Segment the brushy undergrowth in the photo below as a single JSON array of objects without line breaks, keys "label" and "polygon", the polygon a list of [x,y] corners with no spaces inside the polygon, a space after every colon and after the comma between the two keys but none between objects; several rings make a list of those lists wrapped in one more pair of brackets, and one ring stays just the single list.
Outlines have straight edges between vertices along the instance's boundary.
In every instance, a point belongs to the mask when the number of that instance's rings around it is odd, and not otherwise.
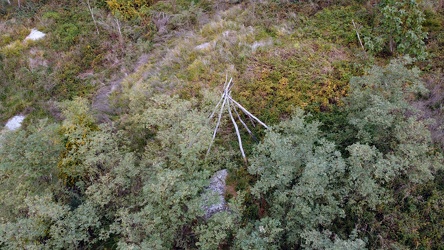
[{"label": "brushy undergrowth", "polygon": [[[16,113],[30,113],[31,117],[54,116],[55,106],[50,103],[73,98],[77,96],[92,98],[97,90],[111,79],[118,78],[124,74],[132,71],[132,67],[142,49],[147,50],[149,46],[152,26],[143,24],[137,21],[131,22],[120,21],[105,10],[97,7],[100,3],[91,1],[92,8],[96,23],[94,23],[85,1],[74,4],[67,1],[58,1],[50,3],[42,3],[37,6],[31,2],[23,2],[20,7],[15,5],[9,7],[8,14],[0,27],[1,32],[0,43],[0,71],[2,82],[0,89],[0,121],[3,122]],[[24,41],[31,28],[35,28],[47,34],[43,39],[36,41]],[[26,19],[29,14],[34,18]]]},{"label": "brushy undergrowth", "polygon": [[[8,147],[0,147],[0,194],[7,209],[0,218],[0,247],[25,248],[31,245],[56,248],[230,249],[253,249],[346,248],[437,248],[443,237],[443,172],[437,169],[442,161],[426,129],[430,123],[417,119],[408,102],[414,100],[433,114],[443,114],[441,87],[427,97],[427,91],[410,92],[409,86],[422,86],[420,77],[427,80],[427,87],[442,85],[443,3],[424,0],[417,5],[425,13],[415,17],[419,35],[415,41],[422,51],[426,45],[428,57],[385,66],[392,56],[416,51],[399,41],[403,34],[396,25],[397,38],[393,39],[378,19],[385,4],[393,0],[279,1],[140,0],[24,1],[20,7],[17,0],[10,5],[0,0],[0,21],[0,125],[17,113],[27,114],[24,128],[15,133],[4,133]],[[240,156],[237,134],[227,112],[223,115],[212,149],[207,152],[217,121],[207,119],[219,99],[225,79],[233,78],[232,97],[272,128],[267,131],[240,114],[251,130],[251,135],[238,123],[246,160]],[[213,172],[223,168],[229,171],[225,196],[229,212],[205,219],[200,199]],[[45,32],[46,38],[35,42],[23,41],[33,27]],[[41,117],[57,118],[36,126],[32,122]],[[378,51],[369,45],[379,37],[383,40]],[[34,234],[23,233],[23,225]],[[403,45],[390,47],[390,41]],[[426,74],[420,76],[417,66]]]},{"label": "brushy undergrowth", "polygon": [[[364,11],[357,7],[341,7],[322,10],[311,19],[300,11],[300,5],[288,4],[277,5],[269,2],[244,5],[236,5],[221,13],[211,21],[198,26],[198,30],[180,33],[180,37],[171,41],[171,45],[163,49],[161,60],[153,62],[124,86],[127,93],[133,89],[137,92],[142,88],[149,92],[166,92],[178,94],[183,98],[198,97],[201,90],[207,88],[220,88],[226,76],[233,77],[235,84],[233,95],[237,97],[263,119],[273,123],[288,115],[294,107],[302,107],[314,112],[327,111],[331,105],[340,105],[342,97],[346,95],[348,81],[352,75],[361,75],[365,66],[362,64],[365,54],[359,46],[355,31],[352,26],[352,11]],[[361,22],[359,18],[365,18],[363,14],[355,18],[357,23]],[[335,22],[326,22],[334,18]]]}]

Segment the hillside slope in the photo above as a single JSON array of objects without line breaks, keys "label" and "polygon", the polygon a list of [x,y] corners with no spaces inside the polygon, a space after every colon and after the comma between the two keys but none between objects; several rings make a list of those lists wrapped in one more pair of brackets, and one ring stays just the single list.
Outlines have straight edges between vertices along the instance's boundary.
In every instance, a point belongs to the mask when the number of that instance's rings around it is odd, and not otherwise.
[{"label": "hillside slope", "polygon": [[[444,133],[444,99],[442,70],[444,6],[442,1],[345,0],[327,1],[212,1],[164,0],[0,1],[0,126],[16,115],[25,117],[21,129],[0,131],[0,248],[9,249],[397,249],[440,249],[444,238]],[[219,101],[227,79],[233,79],[230,96],[271,128],[265,129],[229,101],[222,110]],[[39,40],[24,40],[34,28],[46,34]],[[224,186],[212,191],[215,173],[222,173]],[[209,213],[207,207],[218,207],[217,211]],[[241,157],[239,142],[246,155]]]}]

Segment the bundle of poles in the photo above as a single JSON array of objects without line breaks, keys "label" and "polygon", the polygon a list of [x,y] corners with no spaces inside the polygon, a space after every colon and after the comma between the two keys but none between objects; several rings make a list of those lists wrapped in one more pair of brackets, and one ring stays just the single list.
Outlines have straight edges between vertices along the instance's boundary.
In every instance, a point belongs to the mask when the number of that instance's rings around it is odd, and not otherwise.
[{"label": "bundle of poles", "polygon": [[218,129],[220,125],[222,116],[226,108],[235,129],[238,140],[240,150],[243,158],[246,163],[247,159],[242,145],[242,140],[240,134],[239,128],[233,113],[236,114],[237,119],[243,126],[250,135],[253,136],[251,131],[246,124],[242,119],[237,109],[240,109],[251,121],[255,121],[267,129],[270,129],[267,125],[252,114],[245,108],[231,97],[231,89],[233,85],[232,77],[229,81],[227,76],[225,81],[222,95],[220,99],[209,118],[210,121],[215,115],[219,107],[217,123],[213,133],[212,140],[208,149],[207,154],[208,155],[214,142]]}]

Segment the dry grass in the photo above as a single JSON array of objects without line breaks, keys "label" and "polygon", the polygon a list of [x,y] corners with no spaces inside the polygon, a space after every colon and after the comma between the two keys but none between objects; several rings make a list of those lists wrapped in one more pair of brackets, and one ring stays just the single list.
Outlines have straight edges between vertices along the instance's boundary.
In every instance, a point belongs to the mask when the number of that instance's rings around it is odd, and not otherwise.
[{"label": "dry grass", "polygon": [[158,93],[178,94],[183,98],[199,97],[202,89],[221,88],[226,75],[234,78],[236,96],[257,114],[264,114],[273,121],[292,112],[292,106],[309,107],[311,111],[328,110],[328,106],[340,104],[342,96],[346,95],[348,82],[351,75],[358,72],[350,65],[353,60],[352,50],[319,38],[312,38],[310,34],[305,34],[304,17],[293,9],[294,5],[284,11],[284,7],[266,3],[237,4],[212,14],[209,22],[203,22],[195,29],[175,30],[176,38],[163,34],[168,23],[169,17],[165,14],[158,14],[156,24],[162,36],[169,39],[155,46],[147,66],[131,75],[124,82],[123,95],[132,100],[131,106],[139,111],[145,97]]}]

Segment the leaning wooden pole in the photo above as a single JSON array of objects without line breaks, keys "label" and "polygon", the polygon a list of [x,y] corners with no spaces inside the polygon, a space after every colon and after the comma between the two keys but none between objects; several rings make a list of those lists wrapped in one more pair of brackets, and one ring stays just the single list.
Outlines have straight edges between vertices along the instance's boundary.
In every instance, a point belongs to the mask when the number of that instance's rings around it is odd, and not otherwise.
[{"label": "leaning wooden pole", "polygon": [[223,111],[224,108],[227,101],[227,99],[224,95],[223,98],[222,96],[223,100],[220,111],[219,112],[217,123],[213,133],[213,136],[208,149],[207,151],[207,155],[208,155],[213,144],[217,133],[218,128],[220,124]]},{"label": "leaning wooden pole", "polygon": [[240,134],[239,129],[235,120],[233,116],[231,111],[230,102],[228,102],[228,106],[227,104],[229,114],[233,124],[235,128],[236,133],[238,140],[240,150],[243,158],[246,163],[247,161],[247,159],[245,153],[243,149],[242,140]]}]

